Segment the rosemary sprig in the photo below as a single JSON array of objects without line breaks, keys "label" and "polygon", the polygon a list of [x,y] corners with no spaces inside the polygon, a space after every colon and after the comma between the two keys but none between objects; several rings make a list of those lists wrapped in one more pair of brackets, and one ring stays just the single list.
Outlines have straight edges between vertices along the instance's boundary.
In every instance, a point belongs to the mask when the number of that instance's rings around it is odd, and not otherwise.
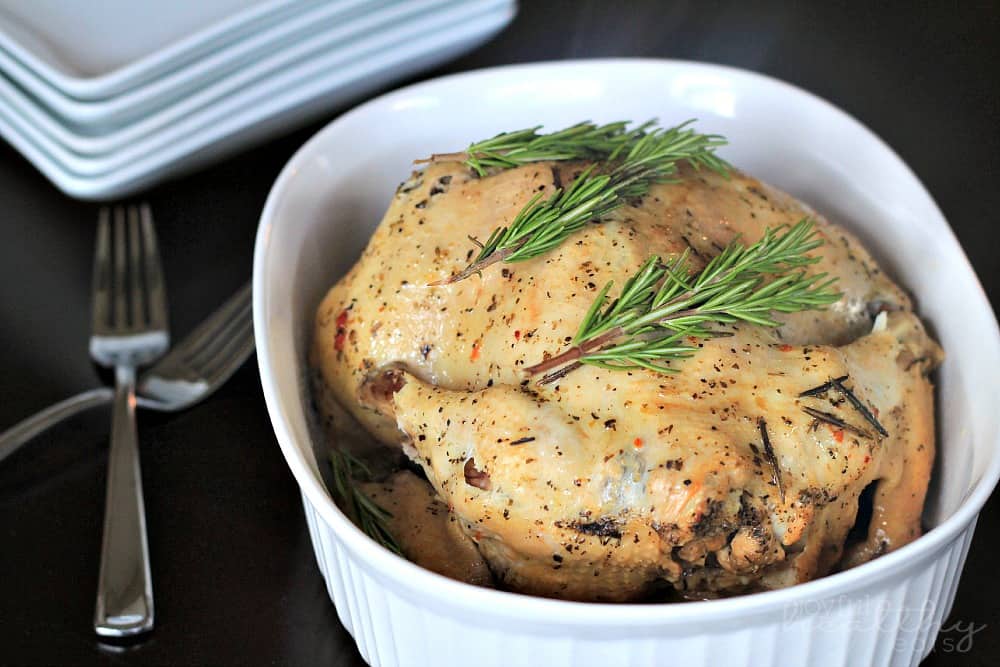
[{"label": "rosemary sprig", "polygon": [[770,313],[822,308],[840,299],[840,294],[830,289],[837,278],[827,278],[825,273],[809,275],[802,269],[820,259],[806,254],[824,243],[816,235],[813,222],[807,218],[792,227],[768,228],[760,240],[749,247],[735,239],[695,276],[690,276],[689,250],[667,265],[656,256],[650,257],[637,272],[626,281],[618,298],[606,304],[613,282],[605,285],[584,317],[569,349],[527,369],[529,374],[548,373],[539,382],[544,384],[559,379],[583,363],[611,369],[647,369],[663,373],[677,372],[668,362],[691,356],[697,349],[684,341],[691,338],[707,338],[717,335],[709,326],[742,321],[769,327],[780,326]]},{"label": "rosemary sprig", "polygon": [[628,200],[644,195],[653,183],[663,182],[676,173],[678,162],[686,161],[697,168],[706,167],[727,176],[729,165],[715,154],[715,150],[726,143],[721,136],[700,134],[688,127],[689,122],[668,129],[654,128],[650,122],[616,137],[617,147],[605,156],[606,161],[592,165],[583,171],[566,190],[558,189],[546,200],[538,193],[523,207],[509,226],[495,229],[484,243],[471,239],[480,249],[478,256],[464,269],[451,277],[431,284],[436,285],[454,283],[469,277],[498,262],[512,263],[537,257],[560,245],[565,239],[589,223],[599,221]]},{"label": "rosemary sprig", "polygon": [[490,168],[508,169],[539,161],[584,159],[601,160],[607,159],[646,133],[656,123],[652,120],[629,130],[627,120],[601,125],[586,121],[549,134],[539,134],[540,126],[499,134],[489,139],[471,144],[464,152],[436,154],[415,163],[462,161],[482,178]]},{"label": "rosemary sprig", "polygon": [[386,524],[393,515],[362,492],[357,486],[357,480],[371,480],[371,472],[367,465],[348,452],[334,448],[330,448],[330,459],[333,475],[334,490],[343,507],[361,530],[371,538],[389,550],[401,555],[400,547]]}]

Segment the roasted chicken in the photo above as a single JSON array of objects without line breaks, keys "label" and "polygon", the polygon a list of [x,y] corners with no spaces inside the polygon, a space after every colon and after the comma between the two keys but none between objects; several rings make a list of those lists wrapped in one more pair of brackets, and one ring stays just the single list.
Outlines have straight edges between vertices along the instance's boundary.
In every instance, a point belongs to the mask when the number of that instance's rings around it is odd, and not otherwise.
[{"label": "roasted chicken", "polygon": [[[676,183],[660,184],[542,257],[524,262],[491,266],[478,275],[453,284],[428,286],[465,268],[475,250],[468,237],[485,239],[495,227],[508,223],[534,194],[552,192],[579,174],[581,163],[542,163],[478,177],[459,163],[438,163],[416,173],[398,189],[384,218],[358,262],[328,293],[317,310],[312,350],[318,381],[340,406],[333,421],[354,421],[388,448],[403,451],[426,476],[426,483],[407,473],[405,484],[429,484],[441,502],[440,520],[454,522],[487,563],[498,585],[515,591],[576,600],[623,601],[650,599],[668,588],[688,597],[708,597],[791,585],[876,556],[915,540],[934,455],[933,391],[927,375],[940,361],[941,351],[926,333],[907,295],[887,277],[855,237],[783,193],[737,171],[728,178],[683,167]],[[620,285],[652,252],[669,259],[690,248],[695,271],[738,235],[751,244],[769,227],[793,224],[808,216],[817,221],[821,261],[808,269],[836,275],[842,298],[826,310],[779,315],[780,328],[728,324],[718,337],[700,341],[692,358],[672,363],[674,374],[581,367],[554,383],[540,386],[523,369],[565,349],[597,292],[608,280]],[[405,552],[419,551],[414,534],[439,534],[450,550],[466,549],[443,534],[396,521]],[[872,498],[872,519],[853,543],[847,543],[865,489]],[[464,567],[482,584],[482,568]]]}]

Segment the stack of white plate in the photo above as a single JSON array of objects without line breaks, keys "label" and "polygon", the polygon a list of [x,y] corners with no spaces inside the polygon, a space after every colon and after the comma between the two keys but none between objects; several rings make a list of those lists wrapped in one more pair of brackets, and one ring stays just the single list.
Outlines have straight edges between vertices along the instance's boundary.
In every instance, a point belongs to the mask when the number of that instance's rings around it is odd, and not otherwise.
[{"label": "stack of white plate", "polygon": [[0,134],[65,193],[84,199],[102,199],[122,196],[255,140],[280,131],[395,80],[440,63],[485,41],[508,23],[516,12],[516,0],[139,0],[102,0],[98,3],[69,0],[0,0]]}]

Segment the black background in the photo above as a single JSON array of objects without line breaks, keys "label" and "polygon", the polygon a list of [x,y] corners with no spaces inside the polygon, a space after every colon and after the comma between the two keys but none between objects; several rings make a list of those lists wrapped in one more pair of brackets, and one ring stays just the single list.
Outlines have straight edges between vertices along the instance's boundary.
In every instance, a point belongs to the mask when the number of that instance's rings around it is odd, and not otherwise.
[{"label": "black background", "polygon": [[[5,663],[361,665],[351,639],[339,626],[313,558],[297,489],[272,436],[254,363],[249,363],[213,398],[187,412],[166,416],[143,413],[139,422],[158,627],[147,642],[126,648],[101,646],[91,632],[103,508],[108,416],[101,410],[53,429],[0,466],[0,661]],[[668,57],[723,63],[767,73],[803,87],[847,110],[885,139],[922,179],[950,221],[993,302],[1000,296],[997,169],[998,159],[998,11],[995,5],[962,2],[871,7],[838,3],[656,2],[592,2],[522,2],[520,14],[505,32],[471,54],[422,77],[514,62],[610,56]],[[89,285],[96,207],[62,196],[10,147],[0,143],[0,426],[9,425],[54,401],[95,385],[100,379],[88,359]],[[155,213],[168,284],[173,332],[178,339],[249,277],[255,225],[271,183],[292,152],[341,109],[333,108],[322,121],[146,193]],[[968,644],[956,628],[942,634],[926,666],[1000,665],[1000,579],[994,570],[1000,507],[993,499],[981,515],[949,626],[980,629]]]}]

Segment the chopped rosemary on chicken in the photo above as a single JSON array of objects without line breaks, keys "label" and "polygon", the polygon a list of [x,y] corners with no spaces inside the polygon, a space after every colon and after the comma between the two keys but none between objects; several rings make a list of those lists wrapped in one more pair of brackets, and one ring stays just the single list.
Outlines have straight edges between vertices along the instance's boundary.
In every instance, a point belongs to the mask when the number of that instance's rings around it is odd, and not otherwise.
[{"label": "chopped rosemary on chicken", "polygon": [[[721,136],[700,134],[688,127],[692,121],[667,129],[656,128],[652,121],[627,132],[621,124],[612,124],[612,132],[603,134],[603,140],[595,141],[593,134],[603,128],[589,128],[585,123],[561,132],[582,128],[580,140],[567,139],[550,146],[551,151],[545,159],[567,159],[588,157],[598,144],[608,151],[601,160],[583,170],[566,189],[558,189],[546,200],[538,193],[524,206],[509,226],[496,228],[484,243],[472,238],[481,252],[463,271],[431,285],[449,284],[463,280],[497,262],[511,263],[530,259],[548,252],[589,223],[601,220],[628,200],[644,196],[652,184],[666,181],[677,172],[678,163],[685,161],[697,168],[705,167],[726,175],[730,166],[714,152],[726,143]],[[532,147],[533,143],[554,135],[536,135],[533,129],[511,134],[520,139],[506,143],[505,152],[487,153],[497,166],[504,157],[515,167],[522,160],[545,154],[545,148]],[[487,158],[469,154],[459,154],[468,156],[481,166]],[[512,135],[501,135],[494,140],[504,145],[503,137]]]},{"label": "chopped rosemary on chicken", "polygon": [[652,256],[625,283],[619,297],[607,303],[612,281],[603,287],[583,319],[569,349],[527,369],[530,374],[548,373],[539,380],[544,384],[559,379],[584,363],[610,369],[647,369],[663,373],[678,372],[668,363],[691,356],[697,349],[687,341],[719,335],[710,326],[741,321],[768,327],[780,326],[771,312],[787,313],[822,308],[838,300],[841,295],[830,288],[837,280],[822,273],[810,275],[801,269],[820,260],[807,254],[824,243],[816,236],[812,220],[805,218],[792,227],[767,228],[761,240],[747,247],[736,238],[699,273],[690,277],[689,250],[665,265],[658,256]]},{"label": "chopped rosemary on chicken", "polygon": [[358,488],[356,481],[360,479],[371,479],[371,473],[366,464],[348,452],[333,447],[329,449],[333,478],[334,491],[342,507],[365,534],[389,550],[401,555],[400,547],[388,527],[388,520],[392,518],[392,514],[368,497]]}]

